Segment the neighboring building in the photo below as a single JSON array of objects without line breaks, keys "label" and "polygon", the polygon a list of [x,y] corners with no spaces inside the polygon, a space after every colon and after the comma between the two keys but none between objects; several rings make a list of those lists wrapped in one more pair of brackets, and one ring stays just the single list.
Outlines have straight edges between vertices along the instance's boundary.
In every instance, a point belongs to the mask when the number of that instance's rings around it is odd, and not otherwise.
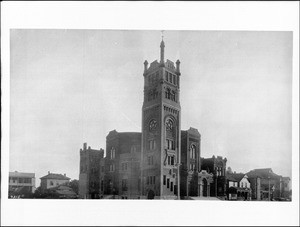
[{"label": "neighboring building", "polygon": [[107,135],[106,140],[106,156],[103,162],[99,163],[102,170],[100,176],[100,180],[102,184],[100,186],[100,193],[103,194],[104,198],[107,198],[107,195],[113,196],[114,198],[127,199],[136,199],[140,198],[140,171],[141,149],[141,133],[135,132],[118,132],[114,130]]},{"label": "neighboring building", "polygon": [[230,200],[236,199],[239,200],[251,200],[251,184],[249,180],[247,175],[242,173],[234,173],[228,174],[228,172],[226,177],[227,181],[227,198]]},{"label": "neighboring building", "polygon": [[262,196],[261,195],[261,177],[259,176],[252,175],[249,177],[248,175],[248,179],[250,183],[251,189],[251,200],[257,200],[257,201],[261,200]]},{"label": "neighboring building", "polygon": [[226,177],[227,184],[226,187],[226,191],[228,200],[237,200],[237,192],[236,188],[238,187],[238,181],[233,177],[230,176],[232,175],[227,172]]},{"label": "neighboring building", "polygon": [[14,171],[16,172],[9,172],[9,197],[16,197],[21,196],[28,193],[34,193],[35,189],[35,173],[28,173],[20,172]]},{"label": "neighboring building", "polygon": [[210,185],[213,179],[212,174],[209,174],[205,171],[201,171],[201,165],[200,161],[201,151],[201,136],[197,129],[193,128],[189,128],[191,129],[185,131],[181,131],[181,155],[180,178],[180,195],[182,198],[187,197],[210,196]]},{"label": "neighboring building", "polygon": [[80,149],[80,163],[79,186],[79,198],[87,199],[95,199],[100,197],[100,162],[104,157],[104,150],[102,149],[99,150],[91,149],[90,145],[87,149],[87,143],[83,143],[83,149]]},{"label": "neighboring building", "polygon": [[[273,172],[271,168],[264,168],[260,169],[254,169],[247,173],[247,176],[251,179],[255,179],[260,178],[260,192],[261,200],[272,200],[278,198],[280,198],[283,190],[282,187],[282,176],[278,175]],[[258,189],[259,188],[255,189],[258,190]],[[258,194],[257,191],[256,194]]]},{"label": "neighboring building", "polygon": [[50,173],[50,171],[48,171],[48,175],[44,176],[40,178],[41,180],[41,189],[42,191],[47,189],[51,188],[67,183],[69,183],[70,178],[67,177],[66,174],[62,175],[63,174]]},{"label": "neighboring building", "polygon": [[100,177],[99,175],[100,188],[99,192],[100,198],[103,198],[104,196],[104,184],[105,168],[105,158],[101,159],[100,160],[100,174],[99,172]]},{"label": "neighboring building", "polygon": [[282,188],[282,192],[281,197],[287,199],[291,199],[290,190],[290,178],[288,177],[283,177],[282,179],[282,183],[283,187]]},{"label": "neighboring building", "polygon": [[214,155],[212,158],[201,158],[201,169],[213,174],[213,181],[210,185],[210,196],[217,197],[225,197],[226,195],[226,166],[227,160],[225,157],[224,159],[220,156],[215,157]]},{"label": "neighboring building", "polygon": [[[176,67],[172,61],[164,59],[164,51],[165,45],[162,39],[160,46],[160,61],[153,61],[148,69],[148,61],[144,61],[144,100],[142,110],[142,161],[141,168],[142,191],[141,193],[143,198],[154,199],[175,199],[178,190],[180,190],[178,185],[179,179],[179,174],[178,164],[180,163],[181,133],[180,125],[181,111],[179,96],[180,88],[180,63],[178,59],[176,62]],[[148,159],[153,160],[153,164],[148,165]]]}]

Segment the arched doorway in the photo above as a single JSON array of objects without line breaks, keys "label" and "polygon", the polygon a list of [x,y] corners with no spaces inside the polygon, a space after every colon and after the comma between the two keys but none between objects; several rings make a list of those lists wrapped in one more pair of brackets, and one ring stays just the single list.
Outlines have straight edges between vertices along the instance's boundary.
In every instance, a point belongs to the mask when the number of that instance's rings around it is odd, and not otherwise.
[{"label": "arched doorway", "polygon": [[203,178],[202,183],[202,185],[203,189],[202,187],[203,196],[205,197],[209,196],[207,194],[207,186],[208,184],[206,178]]},{"label": "arched doorway", "polygon": [[154,191],[153,190],[149,190],[147,197],[147,199],[154,199],[155,195]]}]

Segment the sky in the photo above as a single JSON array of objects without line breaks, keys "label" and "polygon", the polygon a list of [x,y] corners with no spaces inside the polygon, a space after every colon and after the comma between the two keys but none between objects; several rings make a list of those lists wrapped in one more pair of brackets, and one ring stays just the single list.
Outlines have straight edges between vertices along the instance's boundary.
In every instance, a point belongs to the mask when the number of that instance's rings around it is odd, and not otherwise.
[{"label": "sky", "polygon": [[[107,134],[114,129],[120,132],[140,132],[143,97],[143,61],[151,62],[159,59],[161,31],[133,30],[124,30],[12,29],[10,35],[10,136],[9,171],[35,172],[39,187],[39,178],[50,172],[65,174],[72,179],[79,179],[79,151],[85,142],[94,149],[105,148]],[[201,156],[207,158],[213,155],[227,157],[227,165],[237,172],[247,172],[255,168],[272,168],[275,173],[291,177],[292,155],[292,32],[200,31],[179,31],[165,30],[164,34],[165,48],[165,58],[175,62],[178,58],[181,63],[181,82],[180,99],[182,115],[181,122],[182,129],[186,130],[190,127],[197,128],[201,135]]]}]

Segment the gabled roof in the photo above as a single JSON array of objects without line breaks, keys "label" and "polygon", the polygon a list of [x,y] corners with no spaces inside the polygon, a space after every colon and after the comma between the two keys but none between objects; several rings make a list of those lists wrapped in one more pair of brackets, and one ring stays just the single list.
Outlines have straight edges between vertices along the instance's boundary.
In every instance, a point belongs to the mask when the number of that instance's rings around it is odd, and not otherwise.
[{"label": "gabled roof", "polygon": [[277,178],[281,177],[281,176],[274,173],[273,172],[271,168],[263,168],[261,169],[256,169],[252,170],[249,172],[247,174],[248,177],[258,177],[264,179],[266,179],[270,177],[271,178]]},{"label": "gabled roof", "polygon": [[227,174],[227,179],[233,179],[235,180],[231,180],[234,181],[239,182],[243,179],[246,174],[240,173],[233,173],[231,174]]},{"label": "gabled roof", "polygon": [[49,173],[49,174],[40,178],[41,179],[50,179],[65,180],[69,180],[71,179],[61,174]]},{"label": "gabled roof", "polygon": [[237,180],[230,174],[227,175],[227,180],[234,182],[237,182]]}]

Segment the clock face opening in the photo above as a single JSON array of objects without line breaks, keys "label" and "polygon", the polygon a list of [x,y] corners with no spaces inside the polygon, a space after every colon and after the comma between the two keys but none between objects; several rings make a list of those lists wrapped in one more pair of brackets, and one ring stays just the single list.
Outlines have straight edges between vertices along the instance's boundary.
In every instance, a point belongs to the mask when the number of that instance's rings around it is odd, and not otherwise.
[{"label": "clock face opening", "polygon": [[153,119],[153,120],[150,121],[149,125],[149,129],[150,131],[154,131],[157,127],[157,121]]}]

